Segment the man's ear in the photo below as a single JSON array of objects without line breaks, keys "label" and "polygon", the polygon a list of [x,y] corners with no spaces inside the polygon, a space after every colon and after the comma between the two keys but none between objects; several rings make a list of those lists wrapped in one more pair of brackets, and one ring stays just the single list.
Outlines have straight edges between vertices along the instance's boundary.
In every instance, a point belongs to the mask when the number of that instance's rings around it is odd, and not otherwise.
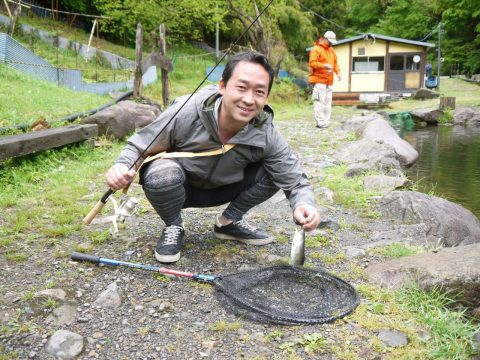
[{"label": "man's ear", "polygon": [[225,88],[225,84],[222,78],[219,82],[219,93],[222,95],[224,95]]}]

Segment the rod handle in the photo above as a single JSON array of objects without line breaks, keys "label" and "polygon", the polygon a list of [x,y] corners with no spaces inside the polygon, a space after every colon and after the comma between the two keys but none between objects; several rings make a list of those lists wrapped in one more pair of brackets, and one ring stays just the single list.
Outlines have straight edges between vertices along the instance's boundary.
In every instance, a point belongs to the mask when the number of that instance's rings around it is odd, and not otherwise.
[{"label": "rod handle", "polygon": [[100,259],[102,259],[98,256],[85,254],[77,252],[73,252],[71,255],[71,259],[74,261],[83,262],[100,263]]},{"label": "rod handle", "polygon": [[83,218],[82,222],[86,225],[90,224],[94,217],[99,213],[106,203],[108,199],[115,191],[111,189],[108,189],[103,195],[102,197],[87,215]]},{"label": "rod handle", "polygon": [[101,210],[104,206],[106,204],[101,201],[101,200],[97,202],[97,203],[83,219],[82,222],[86,225],[90,224],[95,217]]}]

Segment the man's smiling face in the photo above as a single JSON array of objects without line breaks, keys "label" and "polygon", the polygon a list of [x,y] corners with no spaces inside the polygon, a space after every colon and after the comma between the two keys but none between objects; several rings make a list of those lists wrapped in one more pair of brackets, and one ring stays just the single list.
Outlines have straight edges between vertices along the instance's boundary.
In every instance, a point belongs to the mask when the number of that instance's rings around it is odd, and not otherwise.
[{"label": "man's smiling face", "polygon": [[223,97],[220,113],[220,121],[225,124],[240,128],[247,124],[257,115],[261,112],[268,99],[268,90],[270,77],[268,73],[261,64],[245,61],[241,61],[236,66],[233,71],[232,75],[226,85],[221,79],[219,92]]}]

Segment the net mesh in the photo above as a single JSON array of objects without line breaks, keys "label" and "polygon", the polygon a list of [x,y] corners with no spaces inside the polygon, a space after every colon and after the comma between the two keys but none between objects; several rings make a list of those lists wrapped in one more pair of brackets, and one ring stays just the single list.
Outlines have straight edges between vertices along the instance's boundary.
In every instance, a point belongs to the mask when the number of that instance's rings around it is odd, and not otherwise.
[{"label": "net mesh", "polygon": [[225,308],[238,316],[261,322],[286,325],[324,323],[333,321],[345,316],[355,309],[359,302],[358,294],[352,286],[343,280],[319,269],[308,269],[290,266],[275,266],[267,268],[246,271],[222,276],[215,280],[216,295],[220,302]]}]

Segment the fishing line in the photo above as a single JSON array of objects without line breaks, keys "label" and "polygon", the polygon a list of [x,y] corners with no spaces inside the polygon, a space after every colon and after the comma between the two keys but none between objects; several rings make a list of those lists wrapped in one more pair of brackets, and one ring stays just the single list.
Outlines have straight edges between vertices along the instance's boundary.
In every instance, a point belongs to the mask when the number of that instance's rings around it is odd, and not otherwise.
[{"label": "fishing line", "polygon": [[[248,32],[251,28],[265,12],[269,7],[272,4],[273,0],[270,0],[268,4],[265,7],[256,17],[242,34],[237,38],[233,44],[223,55],[216,63],[215,65],[195,89],[188,97],[186,100],[169,119],[163,122],[163,126],[158,132],[152,140],[140,154],[136,160],[132,164],[128,169],[128,171],[132,169],[140,159],[144,156],[147,151],[156,140],[161,133],[165,128],[176,116],[205,82],[208,78],[218,66],[233,49],[237,44]],[[94,207],[85,217],[83,220],[83,224],[89,224],[95,216],[103,207],[110,196],[115,193],[116,190],[109,188],[103,195],[98,203]]]}]

